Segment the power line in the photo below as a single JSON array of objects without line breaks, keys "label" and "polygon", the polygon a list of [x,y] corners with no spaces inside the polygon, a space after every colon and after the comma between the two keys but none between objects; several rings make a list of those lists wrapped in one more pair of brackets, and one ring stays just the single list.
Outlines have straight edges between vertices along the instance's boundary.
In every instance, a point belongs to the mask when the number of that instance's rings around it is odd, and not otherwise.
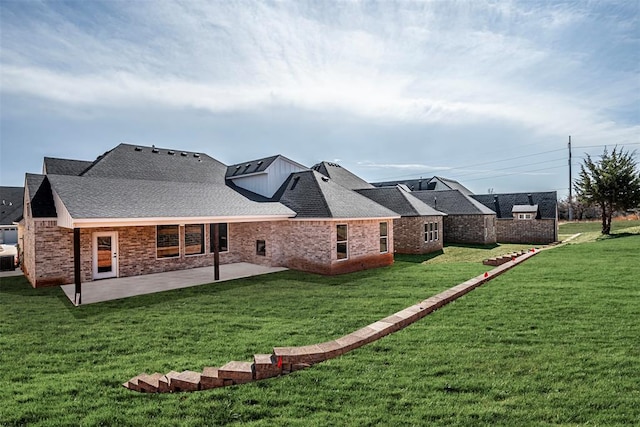
[{"label": "power line", "polygon": [[[514,157],[510,158],[479,163],[463,166],[455,167],[451,167],[447,169],[449,170],[464,169],[472,167],[481,166],[489,164],[497,163],[525,158],[551,153],[555,152],[564,151],[564,149],[554,149],[556,150],[551,150],[532,154],[519,156]],[[395,178],[413,177],[424,174],[430,173],[433,171],[426,171],[422,172],[417,172],[409,174],[402,175],[398,175],[391,177],[383,178],[382,180],[394,179]]]},{"label": "power line", "polygon": [[[557,158],[559,159],[547,160],[539,162],[521,164],[516,166],[501,168],[501,170],[506,170],[536,165],[540,164],[544,164],[553,162],[562,161],[564,162],[567,159],[563,158]],[[454,174],[453,177],[462,177],[482,173],[491,173],[496,172],[493,170],[486,171],[469,172],[461,174]]]},{"label": "power line", "polygon": [[524,174],[541,171],[548,170],[564,168],[566,166],[562,165],[561,166],[557,166],[532,170],[516,172],[506,174],[496,175],[486,177],[470,179],[465,181],[465,182],[481,180],[494,178],[498,178],[508,176]]}]

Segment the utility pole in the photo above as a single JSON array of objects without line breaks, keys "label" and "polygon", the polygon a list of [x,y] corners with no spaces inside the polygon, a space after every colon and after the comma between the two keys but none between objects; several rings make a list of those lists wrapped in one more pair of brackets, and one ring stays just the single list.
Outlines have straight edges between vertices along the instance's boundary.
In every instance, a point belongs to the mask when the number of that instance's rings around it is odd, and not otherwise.
[{"label": "utility pole", "polygon": [[568,162],[569,170],[569,196],[568,217],[569,221],[573,221],[573,210],[572,187],[572,164],[571,141],[571,136],[569,136],[568,148],[569,154]]}]

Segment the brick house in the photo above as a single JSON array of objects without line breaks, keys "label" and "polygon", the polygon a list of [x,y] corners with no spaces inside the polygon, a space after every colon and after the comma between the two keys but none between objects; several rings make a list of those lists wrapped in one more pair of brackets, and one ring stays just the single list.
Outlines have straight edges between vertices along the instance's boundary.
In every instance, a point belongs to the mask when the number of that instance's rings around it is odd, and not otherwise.
[{"label": "brick house", "polygon": [[496,229],[497,241],[504,243],[528,243],[547,244],[558,240],[557,192],[516,193],[476,195],[471,197],[497,213]]},{"label": "brick house", "polygon": [[407,254],[423,254],[441,250],[443,246],[443,218],[445,214],[434,209],[417,198],[404,186],[399,185],[391,187],[368,188],[355,190],[360,194],[396,212],[401,217],[393,220],[394,242],[395,252]]},{"label": "brick house", "polygon": [[395,213],[282,156],[275,156],[228,167],[207,154],[121,144],[92,162],[63,159],[45,158],[42,174],[27,174],[25,178],[24,213],[19,227],[23,250],[23,271],[33,286],[79,283],[103,278],[130,276],[213,265],[217,254],[221,264],[242,262],[285,267],[327,274],[333,274],[391,264],[393,260],[393,231],[386,225],[397,217]]},{"label": "brick house", "polygon": [[23,209],[23,201],[24,187],[8,187],[4,186],[0,188],[0,197],[1,201],[0,208],[0,244],[13,245],[18,244],[18,236],[16,223],[21,218]]},{"label": "brick house", "polygon": [[484,245],[497,243],[496,228],[496,213],[474,199],[458,190],[445,190],[443,191],[412,191],[411,194],[433,208],[446,214],[443,220],[444,243],[480,244]]},{"label": "brick house", "polygon": [[323,161],[311,167],[312,169],[324,175],[344,187],[355,191],[373,201],[395,212],[400,217],[393,220],[394,246],[395,252],[407,254],[422,254],[440,250],[443,246],[443,213],[433,209],[412,195],[409,189],[403,185],[397,185],[385,187],[376,187],[336,163]]}]

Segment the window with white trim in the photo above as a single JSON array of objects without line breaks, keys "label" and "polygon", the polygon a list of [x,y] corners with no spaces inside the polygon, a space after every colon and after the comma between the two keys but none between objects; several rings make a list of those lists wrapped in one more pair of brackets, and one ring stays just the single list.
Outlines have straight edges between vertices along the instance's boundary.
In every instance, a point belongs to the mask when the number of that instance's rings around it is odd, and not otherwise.
[{"label": "window with white trim", "polygon": [[205,245],[204,240],[204,224],[186,224],[185,227],[184,243],[185,253],[186,256],[193,255],[204,254]]},{"label": "window with white trim", "polygon": [[167,258],[178,257],[180,254],[180,250],[179,225],[157,225],[157,232],[156,246],[157,252],[157,258]]},{"label": "window with white trim", "polygon": [[425,243],[430,242],[437,241],[439,238],[439,233],[438,224],[439,223],[435,222],[424,223],[424,239]]},{"label": "window with white trim", "polygon": [[336,248],[337,254],[337,259],[339,260],[344,259],[348,259],[348,226],[345,224],[340,224],[336,226],[337,238],[337,244]]},{"label": "window with white trim", "polygon": [[532,219],[532,214],[530,213],[519,213],[518,215],[518,219],[525,220]]}]

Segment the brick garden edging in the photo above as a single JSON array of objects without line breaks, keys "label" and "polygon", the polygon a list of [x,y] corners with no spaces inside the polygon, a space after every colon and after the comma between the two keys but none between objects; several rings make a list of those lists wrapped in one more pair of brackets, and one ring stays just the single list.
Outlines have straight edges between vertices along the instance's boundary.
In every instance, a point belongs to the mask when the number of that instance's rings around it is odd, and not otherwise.
[{"label": "brick garden edging", "polygon": [[255,354],[253,362],[232,361],[219,368],[207,367],[201,372],[190,371],[148,374],[144,373],[137,376],[124,383],[124,387],[134,391],[155,393],[203,390],[251,382],[287,374],[341,355],[404,328],[450,302],[462,296],[538,253],[537,249],[529,252],[510,255],[511,259],[488,272],[468,280],[460,284],[347,335],[332,341],[299,347],[275,347],[272,354]]}]

